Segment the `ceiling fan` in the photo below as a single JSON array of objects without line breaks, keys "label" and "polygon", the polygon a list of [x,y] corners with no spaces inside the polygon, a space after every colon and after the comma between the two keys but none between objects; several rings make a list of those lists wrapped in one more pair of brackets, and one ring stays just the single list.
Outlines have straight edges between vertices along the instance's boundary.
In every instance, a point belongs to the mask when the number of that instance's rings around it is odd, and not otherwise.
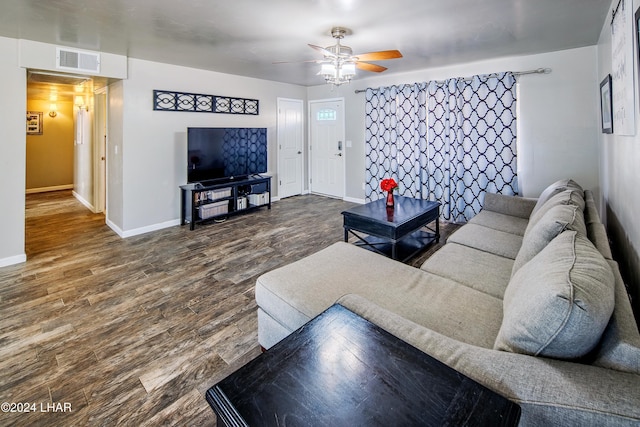
[{"label": "ceiling fan", "polygon": [[352,49],[348,46],[340,44],[345,35],[352,33],[348,29],[341,27],[334,27],[331,31],[331,35],[336,41],[335,45],[327,47],[322,47],[310,44],[308,45],[315,50],[323,54],[323,59],[307,61],[303,62],[313,62],[321,64],[321,68],[317,75],[323,76],[327,84],[339,85],[350,82],[355,75],[356,68],[366,71],[377,72],[383,72],[388,68],[369,62],[376,61],[402,58],[402,54],[397,50],[389,50],[372,52],[360,54],[353,54]]}]

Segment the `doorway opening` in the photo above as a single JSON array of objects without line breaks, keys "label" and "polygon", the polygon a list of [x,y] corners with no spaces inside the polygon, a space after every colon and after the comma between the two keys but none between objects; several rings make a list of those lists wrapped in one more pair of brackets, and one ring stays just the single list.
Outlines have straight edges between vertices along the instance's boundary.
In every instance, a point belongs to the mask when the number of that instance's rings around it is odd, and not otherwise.
[{"label": "doorway opening", "polygon": [[[51,206],[57,201],[64,205],[69,203],[67,199],[71,198],[73,203],[79,203],[92,212],[100,215],[103,224],[105,220],[107,183],[105,150],[107,121],[107,79],[103,78],[34,70],[27,70],[27,126],[26,149],[26,174],[27,216],[29,201],[36,199]],[[28,229],[27,237],[32,236],[37,229],[32,226]],[[34,251],[29,249],[29,243],[27,238],[27,253]],[[30,118],[37,124],[30,125]]]},{"label": "doorway opening", "polygon": [[41,121],[37,132],[30,132],[27,128],[26,193],[33,193],[71,189],[77,199],[94,212],[101,212],[105,211],[106,177],[105,169],[106,158],[105,149],[107,122],[107,79],[96,77],[33,70],[29,70],[27,81],[27,113],[36,113]]}]

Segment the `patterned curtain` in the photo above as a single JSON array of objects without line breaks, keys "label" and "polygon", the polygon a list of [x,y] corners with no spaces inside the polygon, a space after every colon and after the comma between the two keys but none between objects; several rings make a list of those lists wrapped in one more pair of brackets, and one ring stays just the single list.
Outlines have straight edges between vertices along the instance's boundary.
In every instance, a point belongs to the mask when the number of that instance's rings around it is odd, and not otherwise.
[{"label": "patterned curtain", "polygon": [[401,86],[412,89],[399,91],[396,87],[367,90],[366,99],[366,198],[369,202],[382,196],[378,181],[387,177],[394,177],[400,182],[398,194],[439,201],[442,205],[441,216],[447,221],[466,222],[481,210],[485,192],[517,195],[516,150],[515,79],[510,72],[489,76],[475,76],[469,80],[453,79],[442,82]]},{"label": "patterned curtain", "polygon": [[421,175],[424,165],[427,140],[426,115],[426,83],[409,85],[393,86],[376,91],[369,89],[365,92],[367,123],[365,132],[366,150],[365,194],[368,201],[376,200],[384,196],[380,188],[380,181],[385,178],[393,177],[399,184],[400,194],[416,198],[426,198],[425,187],[417,177]]}]

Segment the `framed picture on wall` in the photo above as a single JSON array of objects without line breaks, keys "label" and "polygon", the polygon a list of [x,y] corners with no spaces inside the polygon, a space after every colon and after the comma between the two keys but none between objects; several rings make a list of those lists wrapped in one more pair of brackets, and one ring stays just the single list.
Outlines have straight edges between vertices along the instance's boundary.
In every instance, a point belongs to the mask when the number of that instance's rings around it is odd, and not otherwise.
[{"label": "framed picture on wall", "polygon": [[42,122],[43,112],[27,111],[26,118],[26,133],[32,135],[42,135]]},{"label": "framed picture on wall", "polygon": [[610,74],[605,77],[605,78],[600,84],[601,118],[602,133],[613,133],[613,118],[612,93],[612,79]]}]

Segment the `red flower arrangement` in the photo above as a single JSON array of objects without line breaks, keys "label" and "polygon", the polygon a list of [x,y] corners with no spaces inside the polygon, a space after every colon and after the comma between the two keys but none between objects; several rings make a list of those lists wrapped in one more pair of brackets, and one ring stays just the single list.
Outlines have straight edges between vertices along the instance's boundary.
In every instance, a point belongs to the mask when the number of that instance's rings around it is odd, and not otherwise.
[{"label": "red flower arrangement", "polygon": [[392,178],[386,178],[388,179],[383,179],[380,184],[381,189],[386,192],[389,192],[398,187],[398,185],[394,179]]},{"label": "red flower arrangement", "polygon": [[393,209],[394,205],[393,190],[398,187],[397,182],[392,178],[388,178],[381,181],[380,186],[383,191],[387,192],[386,203],[386,207]]}]

